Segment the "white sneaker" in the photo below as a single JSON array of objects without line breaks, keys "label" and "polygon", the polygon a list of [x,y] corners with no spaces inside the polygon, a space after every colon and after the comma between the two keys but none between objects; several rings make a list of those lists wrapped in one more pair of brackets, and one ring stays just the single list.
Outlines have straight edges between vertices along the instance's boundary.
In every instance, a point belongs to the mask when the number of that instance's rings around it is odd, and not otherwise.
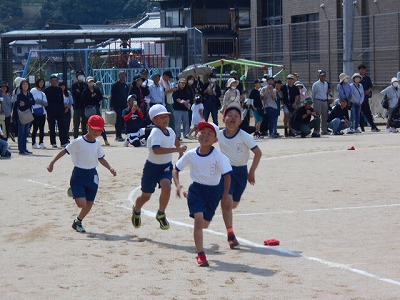
[{"label": "white sneaker", "polygon": [[40,143],[39,146],[41,149],[46,149],[46,145],[45,147],[44,143]]},{"label": "white sneaker", "polygon": [[391,128],[387,128],[386,131],[387,133],[391,133]]},{"label": "white sneaker", "polygon": [[124,147],[128,147],[129,145],[129,141],[127,140],[125,140],[124,145]]},{"label": "white sneaker", "polygon": [[390,128],[392,133],[398,133],[398,130],[395,128]]},{"label": "white sneaker", "polygon": [[40,146],[36,143],[31,147],[34,149],[40,149]]},{"label": "white sneaker", "polygon": [[355,133],[361,133],[361,131],[358,127],[355,131]]}]

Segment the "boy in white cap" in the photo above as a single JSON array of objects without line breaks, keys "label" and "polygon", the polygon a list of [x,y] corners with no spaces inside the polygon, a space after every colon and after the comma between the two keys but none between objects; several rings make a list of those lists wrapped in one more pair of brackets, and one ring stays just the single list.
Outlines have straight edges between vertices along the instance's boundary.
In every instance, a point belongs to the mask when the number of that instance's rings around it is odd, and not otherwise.
[{"label": "boy in white cap", "polygon": [[223,199],[227,198],[230,185],[230,173],[232,169],[229,162],[228,158],[212,145],[218,141],[218,136],[219,128],[214,124],[210,122],[199,122],[198,126],[199,132],[198,139],[200,146],[189,151],[182,156],[177,162],[173,174],[174,182],[176,186],[178,198],[180,197],[182,186],[179,180],[179,172],[187,166],[190,166],[190,175],[193,182],[189,187],[187,197],[187,201],[189,209],[190,217],[194,218],[194,240],[198,256],[196,257],[198,266],[209,266],[203,247],[203,229],[208,227],[214,215],[219,203],[221,193],[220,182],[221,176],[225,177]]},{"label": "boy in white cap", "polygon": [[48,172],[52,172],[55,162],[66,154],[70,154],[75,167],[70,180],[72,195],[77,205],[81,210],[79,214],[72,224],[72,228],[81,233],[85,233],[86,231],[82,224],[82,221],[90,211],[93,205],[98,189],[99,179],[96,167],[99,162],[115,176],[117,173],[109,164],[105,158],[104,152],[100,142],[96,138],[100,136],[104,130],[104,119],[98,115],[93,115],[88,120],[86,134],[74,140],[56,155],[47,168]]},{"label": "boy in white cap", "polygon": [[141,227],[141,209],[145,203],[149,201],[151,196],[154,192],[157,185],[161,188],[159,200],[159,208],[156,217],[161,229],[166,230],[171,228],[166,218],[165,211],[169,201],[171,189],[172,171],[172,153],[179,153],[179,158],[186,150],[187,146],[181,146],[173,130],[168,126],[171,114],[162,104],[154,104],[149,111],[149,117],[155,126],[152,130],[147,140],[147,146],[149,151],[149,155],[144,166],[141,182],[141,188],[142,194],[137,198],[135,203],[132,208],[132,223],[135,228]]}]

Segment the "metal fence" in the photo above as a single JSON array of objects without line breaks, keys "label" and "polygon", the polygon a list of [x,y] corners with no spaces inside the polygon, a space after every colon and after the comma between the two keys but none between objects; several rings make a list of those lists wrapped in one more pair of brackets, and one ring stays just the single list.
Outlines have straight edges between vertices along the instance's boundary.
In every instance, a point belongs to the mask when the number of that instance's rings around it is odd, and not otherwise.
[{"label": "metal fence", "polygon": [[[336,84],[338,80],[338,76],[343,70],[343,19],[302,23],[277,25],[247,29],[241,29],[239,35],[239,51],[241,57],[259,61],[285,65],[287,72],[296,72],[300,74],[302,82],[309,86],[317,79],[317,69],[326,69],[329,80]],[[354,47],[353,56],[355,73],[358,64],[363,63],[367,66],[368,72],[376,86],[384,86],[390,83],[390,78],[396,75],[400,68],[400,40],[399,35],[400,13],[391,13],[371,16],[360,17],[354,18]],[[261,76],[255,72],[254,76]]]}]

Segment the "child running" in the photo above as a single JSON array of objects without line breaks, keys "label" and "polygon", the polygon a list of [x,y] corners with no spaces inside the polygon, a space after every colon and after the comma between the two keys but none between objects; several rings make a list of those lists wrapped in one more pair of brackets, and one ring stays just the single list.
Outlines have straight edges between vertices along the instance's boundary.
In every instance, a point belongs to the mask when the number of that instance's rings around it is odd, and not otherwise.
[{"label": "child running", "polygon": [[214,215],[219,203],[221,193],[220,184],[221,176],[224,176],[224,190],[222,198],[227,201],[230,184],[230,173],[232,169],[226,156],[212,146],[218,140],[217,136],[220,129],[216,125],[210,122],[201,122],[198,124],[199,134],[198,139],[200,146],[185,153],[177,162],[173,174],[174,182],[177,189],[177,196],[180,197],[182,187],[179,181],[179,172],[187,166],[190,166],[190,175],[193,182],[189,187],[187,197],[187,201],[190,217],[194,218],[194,240],[196,249],[198,256],[196,257],[198,266],[209,266],[203,247],[203,229],[208,227]]},{"label": "child running", "polygon": [[161,189],[159,200],[159,208],[156,217],[161,229],[166,230],[171,228],[166,218],[165,211],[169,201],[171,189],[172,173],[172,153],[178,152],[180,158],[186,150],[187,146],[181,146],[173,130],[168,126],[170,119],[170,114],[164,106],[160,104],[156,104],[151,107],[149,111],[149,117],[155,126],[152,130],[147,141],[147,146],[149,150],[149,154],[144,167],[141,182],[141,188],[142,194],[137,198],[135,203],[132,208],[132,223],[135,228],[141,227],[141,209],[146,202],[149,201],[151,196],[154,192],[157,184]]},{"label": "child running", "polygon": [[[231,103],[224,112],[223,118],[226,128],[220,132],[219,139],[219,144],[221,152],[227,156],[232,166],[231,181],[229,193],[228,197],[222,197],[221,204],[223,217],[227,232],[228,240],[231,250],[240,244],[236,239],[233,227],[233,213],[232,209],[237,207],[248,182],[253,185],[255,184],[255,171],[260,161],[262,154],[253,137],[239,128],[241,121],[242,110],[239,104],[235,103]],[[247,165],[250,150],[255,154],[249,171],[248,172]]]},{"label": "child running", "polygon": [[104,157],[105,155],[100,142],[96,138],[100,136],[104,130],[104,119],[98,115],[93,115],[88,120],[87,127],[88,133],[74,140],[56,155],[47,168],[48,172],[52,172],[55,162],[66,154],[70,154],[74,167],[70,181],[72,195],[77,205],[81,210],[77,218],[73,221],[72,228],[81,233],[87,232],[81,223],[90,211],[94,203],[98,188],[99,180],[98,174],[96,168],[99,162],[115,176],[117,175],[116,171],[111,167]]}]

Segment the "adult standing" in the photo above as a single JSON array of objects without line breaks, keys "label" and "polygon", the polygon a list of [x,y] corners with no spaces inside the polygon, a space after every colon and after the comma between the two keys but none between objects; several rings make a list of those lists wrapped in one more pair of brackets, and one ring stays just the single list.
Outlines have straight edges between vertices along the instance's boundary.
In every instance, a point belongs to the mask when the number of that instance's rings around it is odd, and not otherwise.
[{"label": "adult standing", "polygon": [[[35,87],[30,90],[32,94],[35,101],[35,105],[33,105],[33,111],[34,119],[32,123],[32,132],[31,136],[32,140],[32,149],[45,149],[46,147],[44,144],[44,137],[45,133],[44,130],[46,119],[46,111],[45,107],[48,105],[47,98],[43,91],[45,86],[45,82],[43,78],[38,78],[35,83]],[[39,129],[39,144],[36,143],[36,134]]]},{"label": "adult standing", "polygon": [[383,97],[388,99],[387,119],[386,127],[386,131],[389,132],[397,132],[396,128],[392,128],[390,125],[391,116],[394,109],[398,104],[400,96],[400,91],[398,79],[394,76],[391,80],[391,85],[390,85],[380,92]]},{"label": "adult standing", "polygon": [[[100,104],[103,99],[103,95],[100,89],[95,86],[95,81],[93,77],[88,75],[87,80],[87,87],[83,92],[82,96],[82,100],[84,104],[85,110],[86,110],[88,106],[96,107],[95,108],[96,111],[95,114],[101,116]],[[107,135],[104,129],[101,134],[104,140],[105,145],[109,146],[110,145],[107,139]],[[90,116],[87,115],[88,119]]]},{"label": "adult standing", "polygon": [[116,115],[116,122],[115,124],[116,136],[115,140],[121,142],[125,140],[122,137],[122,131],[124,127],[124,121],[122,116],[122,112],[127,106],[126,100],[128,96],[129,92],[129,88],[126,82],[126,74],[123,70],[119,72],[119,77],[118,81],[113,84],[111,90],[110,109],[115,111]]},{"label": "adult standing", "polygon": [[211,113],[211,115],[214,124],[218,126],[218,110],[220,109],[221,105],[220,99],[221,95],[221,89],[217,82],[216,74],[210,72],[208,82],[204,87],[203,94],[204,92],[204,103],[203,101],[204,109],[204,117],[206,122],[208,122],[209,117]]},{"label": "adult standing", "polygon": [[171,113],[170,117],[169,126],[171,128],[175,131],[175,122],[173,112],[173,100],[172,93],[178,90],[178,88],[173,86],[171,82],[171,80],[173,76],[171,71],[169,70],[165,70],[167,71],[164,71],[161,79],[160,82],[164,89],[165,94],[166,104],[167,111]]},{"label": "adult standing", "polygon": [[174,113],[175,125],[175,129],[176,137],[181,141],[181,126],[183,126],[183,135],[187,138],[190,129],[189,124],[188,112],[190,108],[190,95],[186,88],[186,78],[181,78],[178,82],[178,91],[173,92],[172,96],[174,101],[173,105]]},{"label": "adult standing", "polygon": [[145,88],[149,88],[152,84],[153,86],[153,80],[149,79],[149,73],[148,69],[142,69],[141,73],[142,81],[142,87]]},{"label": "adult standing", "polygon": [[236,81],[238,81],[237,89],[240,93],[240,95],[242,94],[243,90],[243,85],[238,78],[238,74],[236,70],[232,70],[230,73],[230,78],[232,78]]},{"label": "adult standing", "polygon": [[10,90],[8,84],[4,82],[4,83],[1,84],[1,90],[2,94],[1,95],[2,99],[1,106],[2,111],[5,117],[4,126],[5,124],[5,131],[4,129],[5,135],[5,139],[7,142],[8,136],[9,138],[10,136],[15,143],[15,140],[11,134],[11,116],[13,108],[13,104],[16,100],[14,101],[10,93]]},{"label": "adult standing", "polygon": [[74,139],[78,138],[79,134],[79,125],[81,125],[81,129],[82,135],[85,135],[87,131],[86,128],[87,119],[84,114],[84,106],[83,102],[81,98],[83,92],[86,87],[85,76],[83,70],[76,71],[76,76],[78,81],[73,83],[71,89],[72,89],[73,103],[73,133]]},{"label": "adult standing", "polygon": [[165,95],[164,88],[161,84],[160,80],[162,76],[158,73],[154,73],[152,77],[153,83],[149,88],[150,107],[156,104],[160,104],[164,106],[165,106]]},{"label": "adult standing", "polygon": [[300,95],[299,89],[294,85],[296,77],[292,73],[286,76],[287,82],[282,88],[282,97],[284,116],[284,131],[285,137],[292,136],[294,137],[296,135],[292,131],[290,120],[293,114],[296,110],[298,106]]},{"label": "adult standing", "polygon": [[[17,96],[17,110],[22,111],[31,110],[33,105],[35,104],[35,100],[29,90],[29,82],[25,79],[20,82],[20,92]],[[33,153],[27,150],[27,140],[30,123],[22,124],[18,118],[18,149],[20,155],[28,155]]]},{"label": "adult standing", "polygon": [[326,73],[323,69],[318,71],[319,78],[312,86],[312,98],[314,105],[314,111],[320,116],[321,122],[321,135],[327,135],[328,133],[327,127],[328,113],[328,98],[329,86],[326,80]]},{"label": "adult standing", "polygon": [[348,133],[361,133],[361,130],[358,128],[360,124],[360,116],[362,103],[364,100],[364,90],[362,84],[360,83],[361,79],[361,75],[358,73],[354,73],[352,77],[353,82],[350,84],[352,93],[351,100],[351,110],[350,125],[350,129]]},{"label": "adult standing", "polygon": [[364,91],[364,100],[362,103],[361,109],[360,126],[362,131],[366,131],[364,129],[364,117],[366,118],[371,127],[371,131],[373,132],[377,132],[381,131],[379,130],[374,122],[371,111],[369,100],[372,96],[372,89],[373,87],[371,78],[367,75],[366,67],[364,64],[360,64],[358,67],[359,74],[362,76],[360,83],[362,84]]},{"label": "adult standing", "polygon": [[260,127],[263,120],[264,114],[263,105],[260,94],[261,84],[261,80],[257,79],[252,83],[254,83],[254,87],[251,91],[249,97],[252,100],[253,114],[255,121],[255,128],[254,137],[257,138],[262,138],[260,130]]},{"label": "adult standing", "polygon": [[150,94],[149,90],[147,86],[143,86],[143,79],[140,75],[136,75],[133,79],[129,92],[129,95],[135,94],[136,95],[138,104],[142,112],[146,115],[147,115],[148,108],[147,110],[147,104],[145,98]]},{"label": "adult standing", "polygon": [[59,85],[61,88],[63,93],[64,105],[64,117],[65,121],[66,133],[68,141],[69,143],[69,134],[71,118],[71,109],[73,102],[72,92],[71,94],[69,90],[68,91],[67,84],[64,82],[60,82]]},{"label": "adult standing", "polygon": [[44,92],[46,95],[48,103],[47,110],[47,115],[48,123],[50,134],[50,142],[53,148],[57,148],[56,137],[56,122],[58,127],[59,132],[59,136],[61,147],[65,147],[68,143],[68,139],[66,134],[64,112],[64,99],[63,95],[62,90],[58,85],[58,77],[53,74],[50,78],[50,86],[45,89]]}]

